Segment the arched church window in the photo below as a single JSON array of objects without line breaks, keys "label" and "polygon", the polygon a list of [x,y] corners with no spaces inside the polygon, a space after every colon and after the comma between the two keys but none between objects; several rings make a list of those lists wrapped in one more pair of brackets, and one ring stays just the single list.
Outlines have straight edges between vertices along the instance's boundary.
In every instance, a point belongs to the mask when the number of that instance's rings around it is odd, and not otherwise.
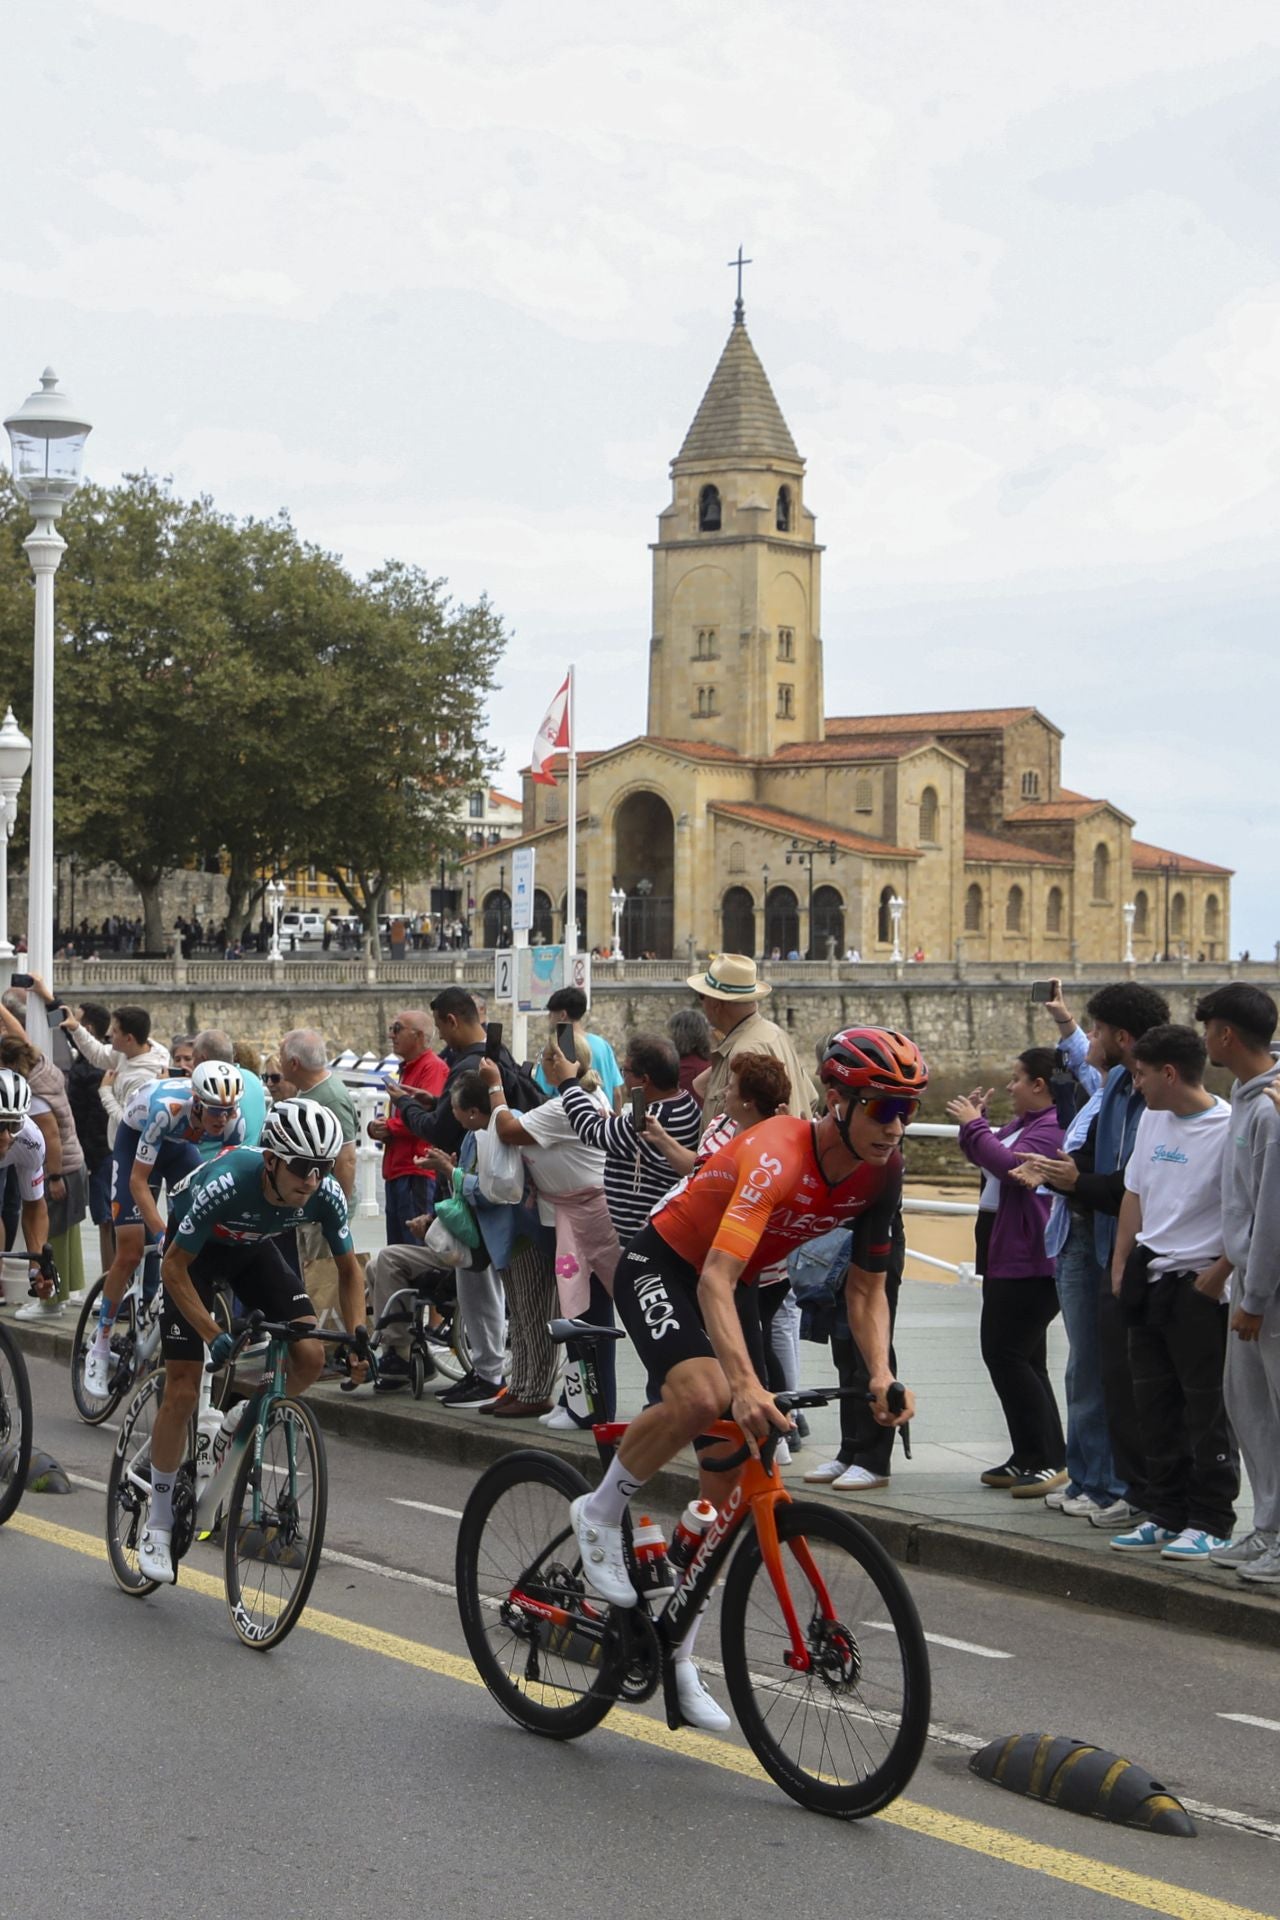
[{"label": "arched church window", "polygon": [[790,719],[794,717],[794,687],[788,684],[783,684],[778,686],[777,711],[777,717]]},{"label": "arched church window", "polygon": [[1187,919],[1186,900],[1181,891],[1173,895],[1171,903],[1171,937],[1182,939],[1186,934]]},{"label": "arched church window", "polygon": [[722,525],[720,492],[713,484],[707,484],[700,490],[698,510],[698,531],[703,532],[719,531]]},{"label": "arched church window", "polygon": [[696,630],[695,659],[713,659],[718,657],[717,629],[713,627],[705,627]]},{"label": "arched church window", "polygon": [[1049,891],[1046,906],[1046,931],[1051,934],[1060,934],[1062,930],[1063,904],[1063,890],[1055,885]]},{"label": "arched church window", "polygon": [[894,897],[894,891],[891,885],[882,889],[879,899],[877,921],[877,939],[879,944],[888,945],[892,943],[892,918],[890,904]]},{"label": "arched church window", "polygon": [[922,792],[920,804],[919,831],[921,843],[932,845],[938,842],[939,808],[937,791],[931,786],[927,786]]},{"label": "arched church window", "polygon": [[1040,778],[1037,770],[1026,770],[1021,777],[1021,797],[1026,800],[1034,800],[1039,798],[1040,788]]},{"label": "arched church window", "polygon": [[779,627],[778,632],[778,645],[777,656],[780,661],[792,662],[795,658],[795,638],[794,629],[787,627]]},{"label": "arched church window", "polygon": [[1098,902],[1108,901],[1110,894],[1110,852],[1107,844],[1099,842],[1096,846],[1093,857],[1093,899]]},{"label": "arched church window", "polygon": [[[729,870],[732,874],[745,872],[745,854],[743,844],[736,841],[730,844],[729,855]],[[733,951],[739,951],[739,949],[725,949]]]},{"label": "arched church window", "polygon": [[1145,890],[1140,890],[1135,894],[1134,901],[1135,910],[1134,927],[1135,934],[1141,937],[1145,937],[1149,931],[1150,904],[1148,895]]},{"label": "arched church window", "polygon": [[983,919],[983,897],[981,885],[972,882],[967,889],[964,911],[964,928],[966,932],[978,933],[982,931]]},{"label": "arched church window", "polygon": [[1015,883],[1009,890],[1006,906],[1006,930],[1011,933],[1021,933],[1023,928],[1024,896],[1023,889]]},{"label": "arched church window", "polygon": [[776,529],[782,532],[790,532],[792,524],[792,513],[791,490],[787,485],[781,485],[778,491],[776,505]]},{"label": "arched church window", "polygon": [[854,812],[869,814],[874,812],[874,789],[872,780],[864,777],[855,781]]}]

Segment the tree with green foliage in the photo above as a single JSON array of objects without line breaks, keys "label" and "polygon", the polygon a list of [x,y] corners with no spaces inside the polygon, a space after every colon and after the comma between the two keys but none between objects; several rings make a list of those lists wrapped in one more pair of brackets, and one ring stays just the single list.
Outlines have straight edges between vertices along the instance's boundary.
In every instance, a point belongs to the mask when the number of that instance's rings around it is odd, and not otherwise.
[{"label": "tree with green foliage", "polygon": [[[395,561],[359,582],[331,555],[301,540],[287,518],[235,521],[203,498],[182,502],[163,481],[141,474],[110,488],[85,485],[63,515],[68,549],[58,576],[55,718],[55,844],[86,865],[114,862],[131,877],[143,902],[148,950],[165,947],[162,883],[166,873],[219,852],[228,868],[228,926],[233,936],[260,895],[264,872],[312,863],[331,873],[371,928],[392,880],[416,880],[459,841],[449,815],[458,791],[486,775],[494,759],[482,740],[482,715],[505,637],[488,602],[455,608],[440,582]],[[20,543],[31,525],[27,509],[0,474],[0,677],[21,720],[30,714],[32,605],[29,568]],[[13,852],[22,858],[25,815]]]}]

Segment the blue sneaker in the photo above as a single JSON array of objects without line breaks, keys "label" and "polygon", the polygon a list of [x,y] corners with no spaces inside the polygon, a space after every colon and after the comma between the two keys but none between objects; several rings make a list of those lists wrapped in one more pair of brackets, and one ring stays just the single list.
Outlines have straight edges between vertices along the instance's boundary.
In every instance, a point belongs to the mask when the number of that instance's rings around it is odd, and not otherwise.
[{"label": "blue sneaker", "polygon": [[1112,1548],[1124,1552],[1160,1552],[1181,1536],[1176,1531],[1164,1528],[1154,1521],[1146,1520],[1129,1531],[1113,1537],[1109,1543]]},{"label": "blue sneaker", "polygon": [[1161,1557],[1182,1562],[1193,1562],[1206,1560],[1209,1554],[1230,1544],[1229,1539],[1214,1536],[1204,1531],[1187,1527],[1171,1543],[1161,1549]]}]

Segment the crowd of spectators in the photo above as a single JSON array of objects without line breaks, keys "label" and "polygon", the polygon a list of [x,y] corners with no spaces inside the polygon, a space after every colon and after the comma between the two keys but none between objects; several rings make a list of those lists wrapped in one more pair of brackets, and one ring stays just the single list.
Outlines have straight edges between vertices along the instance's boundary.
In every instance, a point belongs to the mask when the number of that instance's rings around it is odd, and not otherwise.
[{"label": "crowd of spectators", "polygon": [[[1158,991],[1130,978],[1094,992],[1079,1025],[1056,982],[1045,1010],[1057,1043],[1027,1047],[1010,1064],[1001,1119],[992,1087],[950,1101],[960,1152],[980,1176],[974,1254],[983,1292],[979,1350],[1008,1427],[1008,1457],[980,1474],[986,1487],[1107,1529],[1116,1551],[1221,1567],[1262,1588],[1280,1589],[1280,1075],[1272,1050],[1277,1006],[1262,989],[1238,981],[1202,996],[1193,1026],[1173,1023]],[[571,987],[553,995],[536,1061],[517,1062],[460,985],[396,1014],[387,1036],[399,1068],[386,1079],[387,1111],[367,1128],[383,1155],[386,1242],[368,1264],[374,1320],[398,1290],[451,1280],[466,1331],[472,1371],[439,1391],[444,1406],[572,1428],[584,1416],[556,1386],[557,1360],[545,1324],[556,1311],[612,1326],[612,1280],[621,1250],[673,1188],[736,1133],[779,1113],[810,1114],[816,1090],[787,1033],[762,1011],[769,989],[747,956],[721,955],[689,982],[698,1006],[674,1015],[668,1031],[631,1032],[619,1053],[588,1026],[586,996]],[[104,1267],[132,1266],[140,1250],[113,1237],[109,1188],[112,1136],[135,1089],[213,1058],[242,1066],[247,1141],[256,1141],[269,1101],[301,1094],[332,1107],[343,1124],[339,1184],[354,1195],[358,1120],[319,1031],[294,1029],[265,1061],[220,1029],[158,1041],[145,1007],[84,1002],[56,1030],[63,1057],[44,1058],[25,1037],[25,991],[12,987],[0,1001],[0,1065],[29,1083],[62,1300],[28,1310],[49,1313],[85,1296],[80,1222],[92,1218]],[[851,1398],[843,1403],[840,1450],[805,1476],[843,1491],[868,1492],[888,1486],[895,1438]],[[798,1385],[800,1319],[791,1270],[766,1275],[760,1296],[771,1388]],[[447,1195],[469,1207],[478,1243],[463,1259],[442,1261],[435,1207]],[[395,1393],[408,1384],[407,1322],[384,1328],[378,1392]],[[13,1245],[26,1192],[12,1133],[1,1144],[6,1245]],[[1060,1314],[1069,1350],[1062,1409],[1050,1378],[1046,1335]],[[866,1370],[839,1320],[831,1351],[842,1385],[857,1385]],[[808,1263],[848,1264],[848,1236],[838,1232],[801,1250]],[[601,1388],[608,1416],[615,1412],[614,1346],[601,1347]],[[1253,1528],[1236,1529],[1242,1456],[1254,1498]],[[888,1282],[892,1318],[903,1271],[901,1223]],[[1230,1102],[1205,1088],[1208,1065],[1233,1076]],[[324,1265],[323,1246],[300,1246],[307,1269]]]}]

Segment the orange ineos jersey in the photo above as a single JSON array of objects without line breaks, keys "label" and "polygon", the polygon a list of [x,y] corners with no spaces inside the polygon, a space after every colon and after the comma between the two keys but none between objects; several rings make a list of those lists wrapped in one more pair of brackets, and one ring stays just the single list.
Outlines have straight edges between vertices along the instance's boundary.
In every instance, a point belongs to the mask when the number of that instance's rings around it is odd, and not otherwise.
[{"label": "orange ineos jersey", "polygon": [[794,1248],[836,1227],[854,1228],[853,1263],[871,1272],[887,1270],[893,1221],[901,1200],[903,1162],[896,1151],[883,1167],[865,1161],[835,1185],[828,1184],[817,1159],[814,1123],[805,1118],[779,1116],[752,1126],[696,1168],[691,1177],[652,1213],[652,1226],[680,1257],[699,1271],[712,1248],[746,1262],[740,1283],[753,1283],[764,1270],[783,1262]]}]

